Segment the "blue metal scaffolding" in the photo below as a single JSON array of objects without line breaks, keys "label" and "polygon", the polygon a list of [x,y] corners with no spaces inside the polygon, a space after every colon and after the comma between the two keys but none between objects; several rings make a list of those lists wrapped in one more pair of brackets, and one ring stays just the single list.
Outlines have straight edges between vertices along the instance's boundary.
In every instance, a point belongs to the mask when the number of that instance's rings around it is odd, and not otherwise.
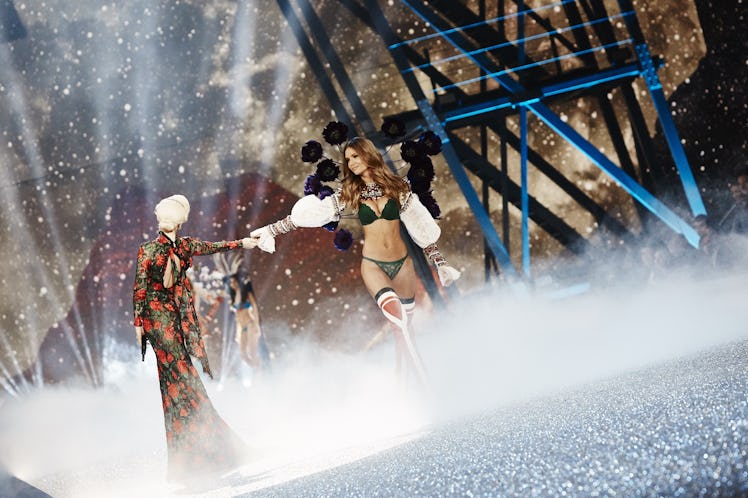
[{"label": "blue metal scaffolding", "polygon": [[[605,19],[610,23],[617,18],[625,18],[627,26],[634,31],[628,38],[581,49],[559,56],[525,62],[509,67],[502,67],[489,56],[490,49],[480,47],[465,35],[465,29],[479,27],[481,23],[473,23],[464,28],[449,27],[448,21],[433,10],[434,1],[428,6],[423,2],[412,0],[401,0],[407,6],[431,27],[434,31],[483,71],[484,75],[454,83],[441,89],[446,91],[459,86],[467,85],[483,78],[492,78],[509,92],[507,98],[512,105],[519,108],[521,135],[525,136],[528,131],[525,111],[531,112],[583,153],[595,164],[603,170],[645,207],[677,233],[682,234],[693,247],[698,247],[699,236],[690,225],[577,132],[543,102],[544,97],[549,97],[542,90],[528,93],[527,82],[512,77],[523,71],[568,58],[578,58],[597,52],[608,52],[634,43],[637,56],[636,72],[647,84],[661,124],[665,132],[693,215],[704,214],[705,209],[692,173],[686,159],[671,118],[648,49],[638,28],[629,2],[619,2],[626,10]],[[610,81],[610,73],[601,78],[591,75],[573,85],[575,89],[593,88]],[[523,247],[523,267],[526,272],[526,262],[529,258],[525,232],[526,228],[527,204],[522,202]],[[543,35],[534,35],[515,40],[519,60],[524,61],[524,43],[529,39],[537,39]],[[526,187],[526,155],[522,146],[523,198]],[[567,31],[600,23],[600,18],[589,22],[576,24],[563,30]],[[516,17],[521,20],[534,11],[521,7]],[[554,84],[554,94],[564,93],[564,84]],[[505,41],[488,47],[504,47],[513,46],[511,42]],[[547,32],[547,37],[560,33],[562,29],[554,29]],[[398,44],[390,44],[390,50],[397,50]],[[631,74],[630,68],[618,74]],[[490,227],[483,227],[485,231],[491,231]],[[559,2],[567,5],[575,2]],[[453,169],[460,166],[449,164]]]},{"label": "blue metal scaffolding", "polygon": [[[389,20],[377,0],[341,0],[341,4],[381,37],[417,107],[398,116],[404,120],[435,131],[443,141],[443,155],[484,235],[486,259],[498,262],[506,278],[531,277],[530,252],[530,220],[575,253],[587,240],[543,205],[542,200],[529,194],[528,169],[532,164],[592,215],[599,225],[624,238],[634,238],[635,234],[574,184],[540,152],[530,147],[531,119],[538,120],[577,149],[638,202],[640,217],[652,217],[682,236],[696,248],[700,237],[685,219],[664,200],[663,174],[653,153],[650,135],[633,85],[637,80],[645,83],[677,169],[679,181],[691,215],[705,214],[704,205],[672,120],[656,70],[662,62],[651,56],[630,0],[586,0],[534,1],[479,0],[478,14],[464,2],[455,0],[401,0],[402,15]],[[377,135],[362,102],[308,0],[296,0],[352,111],[351,116],[368,136]],[[616,157],[609,157],[551,109],[554,102],[591,97],[599,103],[602,124],[608,131]],[[311,42],[290,8],[290,0],[278,0],[337,114],[347,113],[316,53],[311,54]],[[508,207],[511,203],[521,211],[520,272],[516,270],[509,250]],[[616,89],[625,103],[635,145],[633,156],[624,140],[620,119],[606,96]],[[503,237],[499,236],[490,215],[488,192],[491,188],[501,196]],[[468,126],[481,126],[481,152],[461,140],[455,131]],[[411,22],[421,19],[431,32],[406,40],[398,36],[410,15]],[[507,147],[515,149],[519,157],[519,186],[512,182],[507,172]],[[502,151],[499,158],[488,157],[485,134],[490,131],[500,137]],[[468,170],[484,183],[483,199],[475,192]],[[516,135],[506,126],[509,118],[516,117],[519,130]],[[421,75],[425,75],[432,85],[424,90]]]}]

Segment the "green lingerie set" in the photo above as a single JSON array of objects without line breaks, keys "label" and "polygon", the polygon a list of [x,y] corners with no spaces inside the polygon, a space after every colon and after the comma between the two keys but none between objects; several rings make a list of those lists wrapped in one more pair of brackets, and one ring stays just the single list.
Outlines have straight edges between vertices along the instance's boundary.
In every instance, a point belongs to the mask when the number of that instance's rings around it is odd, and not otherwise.
[{"label": "green lingerie set", "polygon": [[[381,214],[379,217],[370,206],[362,202],[359,207],[358,214],[359,219],[362,225],[368,225],[379,219],[390,220],[390,221],[400,219],[398,205],[393,199],[389,199],[382,210]],[[392,280],[396,277],[408,256],[406,255],[402,258],[395,261],[382,261],[363,256],[363,259],[373,262]]]}]

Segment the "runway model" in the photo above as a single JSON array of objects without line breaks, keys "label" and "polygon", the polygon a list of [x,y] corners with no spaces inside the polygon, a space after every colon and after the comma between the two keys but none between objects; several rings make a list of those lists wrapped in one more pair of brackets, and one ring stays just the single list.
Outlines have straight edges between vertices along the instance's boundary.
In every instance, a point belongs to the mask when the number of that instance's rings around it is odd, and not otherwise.
[{"label": "runway model", "polygon": [[197,358],[206,374],[212,377],[194,306],[191,285],[185,271],[191,266],[193,256],[254,247],[255,243],[251,238],[222,242],[207,242],[188,237],[179,237],[178,232],[189,215],[189,203],[183,195],[174,195],[160,201],[155,208],[159,231],[157,239],[141,244],[138,252],[133,299],[135,330],[139,342],[144,338],[150,343],[156,355],[164,418],[168,453],[168,480],[185,481],[207,475],[221,473],[241,463],[246,457],[246,447],[215,411],[191,358]]},{"label": "runway model", "polygon": [[343,180],[341,190],[321,199],[314,195],[306,195],[294,205],[290,215],[279,221],[251,232],[261,250],[273,253],[275,249],[274,237],[300,227],[320,227],[339,220],[343,210],[348,208],[356,212],[363,227],[364,241],[362,253],[361,274],[367,289],[386,318],[392,325],[396,341],[396,367],[400,372],[403,361],[422,383],[426,380],[425,369],[416,347],[410,325],[415,307],[415,285],[417,276],[400,231],[401,222],[415,243],[422,248],[427,258],[436,268],[441,283],[445,286],[451,285],[460,276],[459,272],[448,264],[436,245],[440,232],[440,228],[414,192],[410,191],[408,182],[391,172],[386,166],[383,158],[371,141],[365,138],[355,137],[343,146]]}]

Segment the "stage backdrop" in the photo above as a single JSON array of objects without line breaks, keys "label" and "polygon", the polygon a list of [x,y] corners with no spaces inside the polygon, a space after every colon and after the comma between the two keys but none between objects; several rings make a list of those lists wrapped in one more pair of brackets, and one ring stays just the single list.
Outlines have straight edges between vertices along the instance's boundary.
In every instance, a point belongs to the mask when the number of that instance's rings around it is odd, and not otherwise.
[{"label": "stage backdrop", "polygon": [[[121,4],[92,0],[72,1],[3,2],[0,31],[0,244],[3,256],[0,266],[0,375],[7,390],[17,390],[26,379],[53,381],[73,375],[100,381],[99,364],[106,348],[131,354],[131,286],[137,245],[155,235],[153,207],[162,196],[183,192],[193,204],[185,234],[216,240],[246,236],[250,230],[284,215],[301,192],[311,168],[300,160],[299,149],[307,139],[321,139],[320,131],[334,116],[275,2],[134,1]],[[676,94],[672,107],[699,180],[721,182],[724,163],[745,160],[745,134],[735,133],[745,124],[744,64],[735,62],[746,46],[737,29],[739,3],[678,0],[636,2],[635,7],[652,52],[664,56],[666,64],[659,72],[667,94]],[[303,230],[283,237],[274,256],[248,252],[247,269],[252,273],[264,318],[283,339],[301,337],[326,341],[331,347],[360,348],[378,326],[351,338],[347,325],[373,319],[376,313],[358,278],[359,245],[344,253],[334,250],[330,232]],[[381,39],[335,1],[314,2],[369,111],[378,124],[383,116],[415,108]],[[443,162],[438,158],[434,195],[442,206],[442,247],[453,263],[465,272],[459,291],[465,294],[483,285],[481,233]],[[595,199],[618,212],[622,220],[636,224],[636,210],[626,195],[558,138],[551,141],[541,129],[531,145],[552,152],[580,185],[587,185]],[[547,204],[582,233],[594,237],[594,225],[588,213],[578,214],[572,200],[546,192]],[[566,256],[554,240],[533,227],[533,257],[540,262]],[[561,110],[576,129],[586,129],[592,141],[605,147],[605,138],[589,128],[590,111],[575,104]],[[404,32],[429,32],[397,1],[383,7]],[[360,240],[360,228],[348,219],[343,224]],[[542,178],[530,171],[536,189],[544,189]],[[499,201],[491,215],[500,220]]]}]

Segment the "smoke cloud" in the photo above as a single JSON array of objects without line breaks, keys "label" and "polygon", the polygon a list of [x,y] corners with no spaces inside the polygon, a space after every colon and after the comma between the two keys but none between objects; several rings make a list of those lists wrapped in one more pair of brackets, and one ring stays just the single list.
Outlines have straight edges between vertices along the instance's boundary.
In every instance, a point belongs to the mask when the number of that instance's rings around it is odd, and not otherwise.
[{"label": "smoke cloud", "polygon": [[[742,269],[695,278],[691,269],[647,284],[591,287],[579,295],[550,287],[514,293],[507,285],[500,290],[477,292],[451,301],[446,309],[422,313],[416,322],[418,344],[427,367],[431,384],[424,390],[397,381],[391,337],[366,352],[340,353],[296,338],[275,361],[271,373],[253,376],[251,388],[244,387],[239,379],[204,382],[219,413],[255,451],[255,461],[199,492],[212,496],[235,496],[339,465],[388,449],[436,428],[442,422],[552,394],[748,338],[748,327],[744,321],[746,272]],[[148,355],[146,364],[111,361],[104,389],[69,386],[50,387],[7,402],[0,408],[0,461],[11,473],[55,496],[162,496],[185,491],[165,481],[166,467],[165,437],[153,354]],[[374,336],[380,324],[373,319],[362,332],[347,324],[353,334]],[[603,269],[591,268],[587,276]]]}]

